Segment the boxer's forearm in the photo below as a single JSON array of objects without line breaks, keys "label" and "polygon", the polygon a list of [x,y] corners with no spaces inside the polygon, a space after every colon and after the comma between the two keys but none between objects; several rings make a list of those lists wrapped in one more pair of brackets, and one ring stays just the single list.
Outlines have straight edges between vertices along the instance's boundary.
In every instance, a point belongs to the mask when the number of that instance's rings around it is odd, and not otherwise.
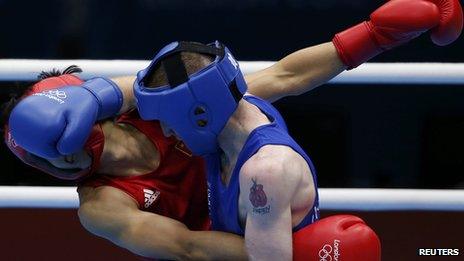
[{"label": "boxer's forearm", "polygon": [[191,231],[189,238],[189,251],[194,260],[247,260],[247,256],[243,238],[237,235],[229,233],[214,231]]},{"label": "boxer's forearm", "polygon": [[184,224],[168,218],[150,213],[139,211],[137,215],[136,221],[128,222],[132,224],[127,226],[123,225],[119,226],[119,233],[113,233],[113,236],[106,237],[116,244],[144,257],[174,260],[229,260],[233,261],[240,260],[247,260],[243,238],[233,234],[211,231],[190,231]]},{"label": "boxer's forearm", "polygon": [[346,66],[342,63],[332,42],[329,42],[299,50],[285,57],[272,66],[262,71],[246,76],[246,80],[249,87],[249,92],[260,97],[270,101],[275,101],[286,96],[297,95],[304,93],[311,90],[320,85],[325,83],[346,69]]},{"label": "boxer's forearm", "polygon": [[117,84],[121,91],[123,95],[123,104],[118,114],[122,114],[134,108],[135,108],[135,100],[133,92],[133,85],[135,78],[135,76],[121,76],[123,77],[119,77],[111,78],[111,80]]},{"label": "boxer's forearm", "polygon": [[185,225],[174,219],[148,212],[139,210],[137,205],[131,197],[118,189],[107,186],[95,188],[81,186],[79,190],[80,205],[78,213],[82,225],[90,232],[96,235],[107,239],[121,247],[125,248],[138,255],[151,258],[174,260],[243,260],[247,257],[244,248],[243,238],[232,234],[209,231],[191,231]]}]

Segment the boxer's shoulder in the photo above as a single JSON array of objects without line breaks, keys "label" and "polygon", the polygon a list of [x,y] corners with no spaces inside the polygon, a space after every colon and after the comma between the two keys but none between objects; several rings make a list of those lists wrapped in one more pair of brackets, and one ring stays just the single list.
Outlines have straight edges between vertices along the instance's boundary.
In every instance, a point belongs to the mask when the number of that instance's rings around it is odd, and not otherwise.
[{"label": "boxer's shoulder", "polygon": [[262,147],[251,157],[246,161],[241,170],[252,171],[262,169],[266,170],[275,171],[286,172],[287,169],[295,170],[295,167],[301,167],[301,163],[305,163],[304,158],[297,152],[290,147],[285,145],[276,145],[270,144]]},{"label": "boxer's shoulder", "polygon": [[240,177],[241,181],[255,179],[259,179],[271,185],[281,186],[287,189],[291,189],[297,186],[302,176],[307,172],[307,165],[302,157],[290,147],[281,145],[266,145],[261,148],[249,159],[245,162],[240,171]]}]

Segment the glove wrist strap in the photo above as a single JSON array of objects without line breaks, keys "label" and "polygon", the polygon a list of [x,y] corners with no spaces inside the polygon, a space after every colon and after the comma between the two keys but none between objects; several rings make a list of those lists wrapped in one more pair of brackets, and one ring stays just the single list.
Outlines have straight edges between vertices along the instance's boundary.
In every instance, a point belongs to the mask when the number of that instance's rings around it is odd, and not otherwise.
[{"label": "glove wrist strap", "polygon": [[123,95],[121,91],[117,85],[110,79],[101,77],[96,77],[98,78],[93,78],[85,82],[82,86],[94,95],[97,100],[99,104],[98,120],[104,119],[116,115],[120,110],[122,106],[123,102]]},{"label": "glove wrist strap", "polygon": [[369,22],[362,22],[335,35],[332,41],[335,46],[339,56],[343,63],[348,66],[348,69],[352,69],[369,60],[379,54],[383,52],[383,51],[379,46],[376,41],[372,36],[371,31],[371,27]]}]

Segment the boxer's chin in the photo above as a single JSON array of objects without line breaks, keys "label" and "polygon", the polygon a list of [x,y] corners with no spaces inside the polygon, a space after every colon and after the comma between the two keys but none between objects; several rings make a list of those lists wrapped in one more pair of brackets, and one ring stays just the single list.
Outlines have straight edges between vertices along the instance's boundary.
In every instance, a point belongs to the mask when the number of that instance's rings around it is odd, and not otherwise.
[{"label": "boxer's chin", "polygon": [[47,159],[54,167],[62,169],[84,169],[89,168],[92,162],[91,158],[86,151],[82,150],[82,151],[72,154],[64,156],[59,157],[54,159]]}]

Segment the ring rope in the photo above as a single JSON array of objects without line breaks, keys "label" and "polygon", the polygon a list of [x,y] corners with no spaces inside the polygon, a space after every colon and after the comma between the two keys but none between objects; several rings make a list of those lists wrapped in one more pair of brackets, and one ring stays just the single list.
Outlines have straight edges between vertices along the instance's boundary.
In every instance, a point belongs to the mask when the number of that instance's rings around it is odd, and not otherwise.
[{"label": "ring rope", "polygon": [[[344,72],[330,81],[328,83],[339,84],[420,84],[426,85],[435,84],[464,84],[464,64],[460,63],[366,63],[353,70]],[[115,77],[117,76],[134,75],[140,70],[148,66],[149,61],[145,60],[43,60],[21,59],[0,59],[0,81],[35,81],[39,72],[50,70],[54,68],[61,69],[74,64],[80,66],[83,70],[82,77],[86,79],[97,76]],[[240,63],[243,71],[246,74],[254,72],[269,67],[276,62],[266,61],[244,61]]]},{"label": "ring rope", "polygon": [[[322,210],[353,211],[464,211],[464,190],[446,190],[412,189],[349,189],[327,188],[319,188],[320,200],[320,207]],[[77,208],[79,204],[76,187],[51,187],[29,186],[0,186],[0,208],[58,208],[62,209]]]},{"label": "ring rope", "polygon": [[[429,190],[407,189],[343,189],[323,188],[319,189],[320,197],[320,206],[322,210],[375,211],[401,210],[464,211],[464,191],[458,190]],[[464,84],[464,64],[456,63],[366,63],[354,70],[344,72],[329,82],[336,84]],[[148,66],[149,61],[137,60],[41,60],[19,59],[0,59],[0,81],[33,81],[41,71],[56,68],[60,69],[73,64],[79,65],[84,71],[82,78],[90,78],[96,76],[103,76],[112,77],[128,75],[134,75],[138,71]],[[52,187],[0,186],[0,207],[5,208],[78,208],[78,199],[75,187]],[[274,62],[245,62],[240,63],[245,74],[254,72],[271,66]]]}]

